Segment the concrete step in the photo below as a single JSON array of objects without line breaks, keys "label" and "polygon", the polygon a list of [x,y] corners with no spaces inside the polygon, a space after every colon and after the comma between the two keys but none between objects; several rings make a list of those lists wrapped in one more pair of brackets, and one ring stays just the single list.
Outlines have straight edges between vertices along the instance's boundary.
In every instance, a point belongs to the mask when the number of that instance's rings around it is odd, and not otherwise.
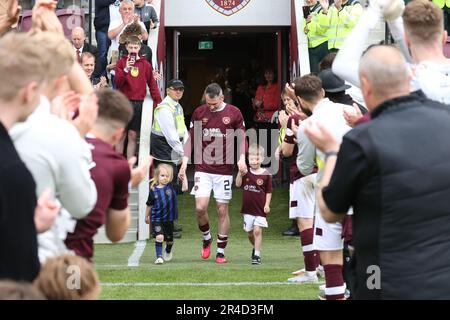
[{"label": "concrete step", "polygon": [[[139,217],[138,204],[138,193],[137,189],[132,189],[130,192],[128,201],[131,212],[131,220],[129,229],[124,236],[124,237],[119,243],[133,242],[137,240],[137,234]],[[98,230],[97,234],[94,238],[94,243],[103,244],[110,244],[111,242],[107,237],[105,233],[105,228],[103,227]]]},{"label": "concrete step", "polygon": [[132,189],[129,194],[129,198],[128,199],[129,203],[138,203],[138,198],[139,194],[137,189]]},{"label": "concrete step", "polygon": [[[109,244],[113,243],[107,238],[105,231],[103,227],[98,230],[98,232],[94,238],[94,243],[99,244]],[[137,239],[137,229],[135,228],[130,228],[126,233],[121,241],[117,242],[120,243],[124,243],[135,242]]]},{"label": "concrete step", "polygon": [[137,215],[138,209],[138,203],[136,202],[132,202],[134,203],[129,203],[129,206],[132,214],[136,213]]},{"label": "concrete step", "polygon": [[138,217],[133,215],[132,215],[129,229],[138,229]]}]

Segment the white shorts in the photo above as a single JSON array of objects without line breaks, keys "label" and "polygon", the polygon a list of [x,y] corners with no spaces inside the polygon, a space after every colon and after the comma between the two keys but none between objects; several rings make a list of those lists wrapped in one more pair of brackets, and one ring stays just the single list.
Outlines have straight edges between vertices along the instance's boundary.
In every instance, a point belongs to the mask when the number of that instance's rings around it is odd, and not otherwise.
[{"label": "white shorts", "polygon": [[215,191],[214,192],[214,197],[217,202],[227,203],[231,200],[232,196],[232,191],[231,191],[233,179],[233,175],[225,175],[211,174],[203,172],[195,172],[194,179],[194,186],[190,194],[193,195],[197,198],[201,197],[205,197],[209,198],[211,194],[211,190]]},{"label": "white shorts", "polygon": [[303,218],[307,218],[314,219],[315,195],[315,190],[314,186],[316,181],[316,174],[312,174],[295,181],[291,184],[289,190],[290,194],[289,219]]},{"label": "white shorts", "polygon": [[268,223],[266,217],[250,215],[251,214],[245,214],[243,215],[244,219],[243,228],[246,232],[249,232],[253,230],[254,226],[257,226],[266,228],[268,227]]},{"label": "white shorts", "polygon": [[322,251],[328,251],[343,250],[342,228],[342,224],[340,222],[332,223],[328,223],[323,219],[318,207],[316,207],[316,211],[314,227],[314,232],[313,245],[315,250]]}]

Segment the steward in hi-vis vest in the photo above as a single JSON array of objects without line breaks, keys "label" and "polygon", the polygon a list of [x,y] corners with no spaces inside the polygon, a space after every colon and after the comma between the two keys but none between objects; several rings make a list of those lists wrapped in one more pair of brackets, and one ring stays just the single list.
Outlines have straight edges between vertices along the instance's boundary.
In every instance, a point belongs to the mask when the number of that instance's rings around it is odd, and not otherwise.
[{"label": "steward in hi-vis vest", "polygon": [[342,46],[347,36],[357,23],[363,12],[363,8],[358,0],[335,0],[333,4],[328,8],[322,6],[322,11],[318,15],[318,20],[321,25],[328,27],[328,49],[340,49]]},{"label": "steward in hi-vis vest", "polygon": [[322,59],[328,54],[328,42],[327,44],[328,36],[327,34],[328,30],[328,23],[323,24],[322,25],[318,15],[322,11],[322,7],[318,1],[319,0],[307,0],[304,2],[308,5],[304,7],[304,22],[305,24],[304,31],[308,38],[308,42],[310,65],[310,71],[317,73],[319,72],[319,64]]},{"label": "steward in hi-vis vest", "polygon": [[168,82],[167,95],[159,105],[155,108],[154,113],[153,124],[151,132],[151,142],[150,155],[156,160],[162,162],[169,162],[176,165],[180,164],[184,153],[183,148],[188,136],[188,132],[184,120],[184,113],[179,101],[183,95],[184,89],[184,85],[181,80],[174,79]]}]

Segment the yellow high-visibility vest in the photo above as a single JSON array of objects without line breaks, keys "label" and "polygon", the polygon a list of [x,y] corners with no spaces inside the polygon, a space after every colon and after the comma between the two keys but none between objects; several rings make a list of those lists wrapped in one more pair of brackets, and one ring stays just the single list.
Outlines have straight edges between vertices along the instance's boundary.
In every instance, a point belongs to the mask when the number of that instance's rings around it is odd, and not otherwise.
[{"label": "yellow high-visibility vest", "polygon": [[450,8],[450,0],[433,0],[434,3],[441,8],[448,7]]},{"label": "yellow high-visibility vest", "polygon": [[308,48],[314,48],[320,45],[328,40],[327,31],[328,31],[328,27],[327,23],[321,24],[323,22],[318,14],[322,9],[318,2],[311,10],[312,19],[308,24],[304,18],[304,23],[305,27],[308,31],[306,32],[308,39]]},{"label": "yellow high-visibility vest", "polygon": [[167,109],[172,113],[179,138],[183,138],[185,133],[187,129],[185,123],[184,114],[182,108],[177,108],[178,103],[172,103],[172,100],[164,99],[157,107],[154,111],[154,118],[152,129],[152,133],[159,135],[162,135],[162,131],[156,117],[157,113],[164,108]]},{"label": "yellow high-visibility vest", "polygon": [[355,0],[349,0],[343,7],[339,12],[334,4],[329,8],[327,15],[322,14],[324,13],[319,13],[319,17],[322,25],[328,25],[328,49],[339,49],[342,47],[345,40],[347,36],[355,26],[363,12],[363,8],[359,2]]}]

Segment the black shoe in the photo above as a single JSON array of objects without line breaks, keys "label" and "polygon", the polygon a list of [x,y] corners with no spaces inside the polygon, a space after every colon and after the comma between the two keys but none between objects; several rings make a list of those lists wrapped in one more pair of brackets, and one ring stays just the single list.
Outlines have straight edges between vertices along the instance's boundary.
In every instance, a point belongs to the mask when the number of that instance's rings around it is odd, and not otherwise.
[{"label": "black shoe", "polygon": [[284,236],[299,236],[300,234],[299,230],[297,229],[299,228],[294,228],[292,227],[286,230],[281,234]]},{"label": "black shoe", "polygon": [[252,260],[252,265],[260,265],[261,263],[261,258],[259,256],[253,255]]},{"label": "black shoe", "polygon": [[173,238],[178,239],[180,239],[182,237],[182,233],[180,232],[175,232],[174,230],[173,234]]}]

